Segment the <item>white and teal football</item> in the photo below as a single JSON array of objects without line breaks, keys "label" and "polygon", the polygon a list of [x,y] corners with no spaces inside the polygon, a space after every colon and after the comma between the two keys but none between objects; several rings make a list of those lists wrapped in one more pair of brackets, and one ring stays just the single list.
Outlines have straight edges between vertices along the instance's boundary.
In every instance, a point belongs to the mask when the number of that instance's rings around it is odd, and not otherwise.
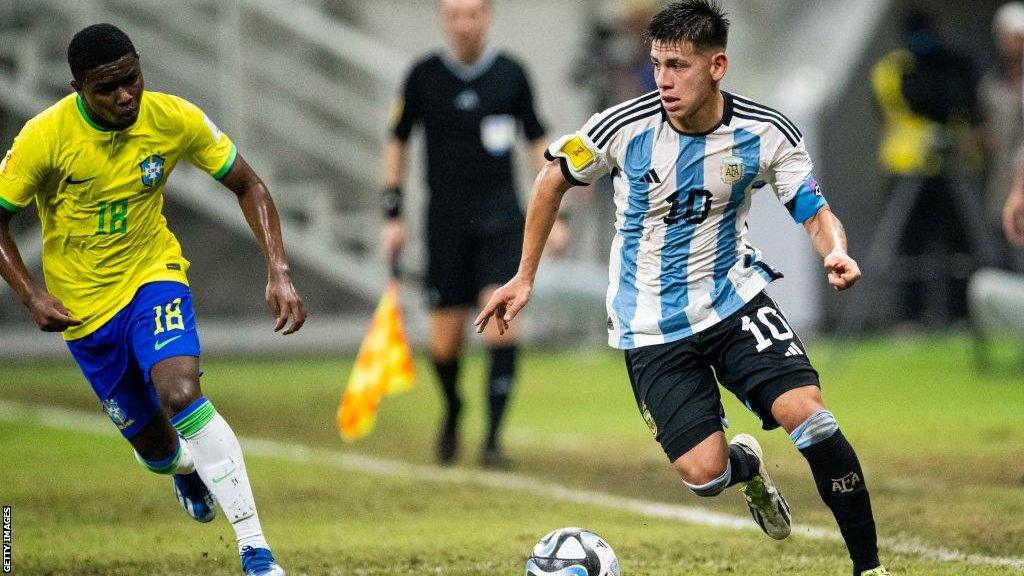
[{"label": "white and teal football", "polygon": [[542,538],[535,546],[525,568],[525,576],[619,576],[619,566],[617,558],[611,547],[595,533],[575,527],[570,527],[553,531]]}]

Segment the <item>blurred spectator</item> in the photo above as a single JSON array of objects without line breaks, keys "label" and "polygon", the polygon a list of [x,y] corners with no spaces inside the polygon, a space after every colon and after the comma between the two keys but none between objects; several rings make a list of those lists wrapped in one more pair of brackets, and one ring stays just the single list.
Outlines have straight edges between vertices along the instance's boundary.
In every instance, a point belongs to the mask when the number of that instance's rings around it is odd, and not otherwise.
[{"label": "blurred spectator", "polygon": [[[985,206],[986,226],[995,234],[1002,236],[1002,213],[1017,170],[1017,151],[1024,137],[1024,118],[1022,114],[1022,78],[1024,74],[1024,2],[1007,2],[998,9],[993,19],[993,35],[998,50],[994,68],[985,74],[979,88],[979,99],[984,118],[984,141],[989,172],[985,192]],[[1024,272],[1024,259],[1018,249],[1000,259],[999,265]]]},{"label": "blurred spectator", "polygon": [[890,231],[898,245],[897,253],[906,257],[891,273],[894,281],[901,282],[898,316],[903,320],[919,320],[934,324],[966,316],[964,274],[947,268],[968,252],[965,230],[973,224],[965,213],[966,203],[981,203],[975,198],[964,199],[962,189],[956,183],[964,168],[963,159],[978,156],[970,140],[971,127],[979,124],[980,114],[977,98],[978,75],[970,59],[941,38],[931,14],[913,8],[903,18],[904,45],[883,57],[873,68],[873,88],[884,119],[884,131],[879,153],[882,164],[891,177],[890,198],[911,194],[910,210],[899,219],[900,226]]},{"label": "blurred spectator", "polygon": [[577,56],[573,79],[577,85],[589,89],[595,100],[595,108],[602,109],[656,89],[648,44],[642,38],[647,24],[660,8],[659,4],[652,0],[633,0],[626,3],[620,15],[610,18],[598,19],[592,22],[589,40],[584,50]]},{"label": "blurred spectator", "polygon": [[[983,369],[989,365],[989,355],[986,343],[995,334],[1009,334],[1019,344],[1024,341],[1024,274],[996,269],[982,269],[973,275],[970,282],[968,295],[973,324],[977,335],[975,350],[976,361]],[[1019,156],[1011,167],[1012,184],[1002,210],[1002,223],[1006,241],[1011,245],[1018,248],[1024,247],[1024,164]],[[1024,347],[1019,358],[1024,365]]]},{"label": "blurred spectator", "polygon": [[[976,358],[983,368],[989,364],[986,342],[991,335],[999,333],[1010,334],[1019,343],[1024,335],[1024,277],[1021,256],[1024,245],[1024,116],[1021,108],[1024,70],[1024,2],[1009,2],[996,11],[993,23],[1000,59],[998,72],[986,76],[980,97],[992,100],[985,103],[990,115],[986,119],[989,156],[993,163],[987,194],[989,217],[993,210],[1010,250],[1009,264],[1013,271],[991,269],[981,270],[971,278],[969,293],[972,318],[978,334]],[[1024,352],[1020,357],[1024,364]]]},{"label": "blurred spectator", "polygon": [[[589,40],[575,58],[572,81],[592,95],[592,109],[601,110],[657,89],[650,54],[650,46],[643,36],[648,23],[663,5],[655,0],[631,0],[622,3],[614,15],[595,18],[590,25]],[[586,203],[593,212],[595,221],[601,223],[614,221],[614,205],[604,202],[589,202],[592,195],[612,194],[610,179],[602,179],[592,187],[571,189],[563,210],[570,213],[575,212],[579,205]],[[601,226],[596,232],[596,244],[603,247],[609,246],[615,231],[611,226]]]},{"label": "blurred spectator", "polygon": [[976,69],[968,57],[941,39],[930,14],[912,9],[904,18],[903,27],[905,45],[889,53],[876,64],[873,71],[873,85],[885,122],[885,132],[880,152],[882,163],[891,174],[899,176],[939,176],[945,168],[942,158],[954,139],[980,120],[980,111],[975,93],[978,82]]}]

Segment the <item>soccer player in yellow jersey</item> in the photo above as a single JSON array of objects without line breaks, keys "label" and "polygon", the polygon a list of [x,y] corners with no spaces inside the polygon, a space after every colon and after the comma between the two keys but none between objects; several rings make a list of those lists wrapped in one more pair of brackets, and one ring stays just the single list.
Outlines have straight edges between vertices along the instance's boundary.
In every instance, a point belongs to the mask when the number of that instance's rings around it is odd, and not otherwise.
[{"label": "soccer player in yellow jersey", "polygon": [[[202,522],[212,521],[218,504],[235,530],[244,573],[248,575],[283,576],[262,533],[239,444],[230,427],[200,391],[199,343],[186,272],[189,265],[162,214],[164,185],[181,159],[209,173],[236,194],[241,208],[265,254],[268,274],[266,300],[276,316],[276,329],[290,335],[303,325],[307,313],[290,277],[277,213],[267,188],[230,141],[195,105],[172,95],[145,91],[139,57],[127,35],[110,24],[95,24],[78,32],[67,49],[74,92],[26,123],[0,165],[0,274],[11,285],[42,330],[60,332],[112,421],[135,449],[138,462],[153,472],[172,475],[177,499],[192,517]],[[13,215],[34,201],[42,223],[45,288],[39,285],[23,264],[8,227]]]}]

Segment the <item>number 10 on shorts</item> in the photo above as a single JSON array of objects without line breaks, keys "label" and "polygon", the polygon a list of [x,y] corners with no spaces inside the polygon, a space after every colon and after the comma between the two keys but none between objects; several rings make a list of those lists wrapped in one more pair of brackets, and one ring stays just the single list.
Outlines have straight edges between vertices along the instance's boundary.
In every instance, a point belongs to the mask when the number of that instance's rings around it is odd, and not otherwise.
[{"label": "number 10 on shorts", "polygon": [[[756,341],[756,349],[759,353],[772,346],[772,339],[780,342],[790,340],[795,336],[789,325],[778,311],[766,305],[758,310],[754,316],[759,323],[752,320],[750,316],[743,316],[741,320],[741,328],[745,331],[749,331],[754,337]],[[770,337],[766,337],[760,326],[766,327]]]}]

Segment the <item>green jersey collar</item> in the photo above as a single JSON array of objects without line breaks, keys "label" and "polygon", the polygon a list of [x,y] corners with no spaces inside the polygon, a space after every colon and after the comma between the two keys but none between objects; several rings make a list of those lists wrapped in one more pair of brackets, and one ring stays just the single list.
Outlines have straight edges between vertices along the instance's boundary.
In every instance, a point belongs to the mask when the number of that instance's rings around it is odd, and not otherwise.
[{"label": "green jersey collar", "polygon": [[[94,129],[101,132],[123,132],[135,126],[138,120],[130,126],[124,128],[119,130],[104,127],[99,124],[90,117],[85,107],[84,101],[80,94],[76,94],[76,101],[77,107],[82,117],[87,124]],[[140,103],[140,114],[141,112],[141,101]]]},{"label": "green jersey collar", "polygon": [[82,117],[88,125],[97,130],[103,132],[109,132],[111,130],[100,125],[93,120],[88,114],[85,108],[84,102],[80,94],[76,94],[76,99],[77,107]]}]

